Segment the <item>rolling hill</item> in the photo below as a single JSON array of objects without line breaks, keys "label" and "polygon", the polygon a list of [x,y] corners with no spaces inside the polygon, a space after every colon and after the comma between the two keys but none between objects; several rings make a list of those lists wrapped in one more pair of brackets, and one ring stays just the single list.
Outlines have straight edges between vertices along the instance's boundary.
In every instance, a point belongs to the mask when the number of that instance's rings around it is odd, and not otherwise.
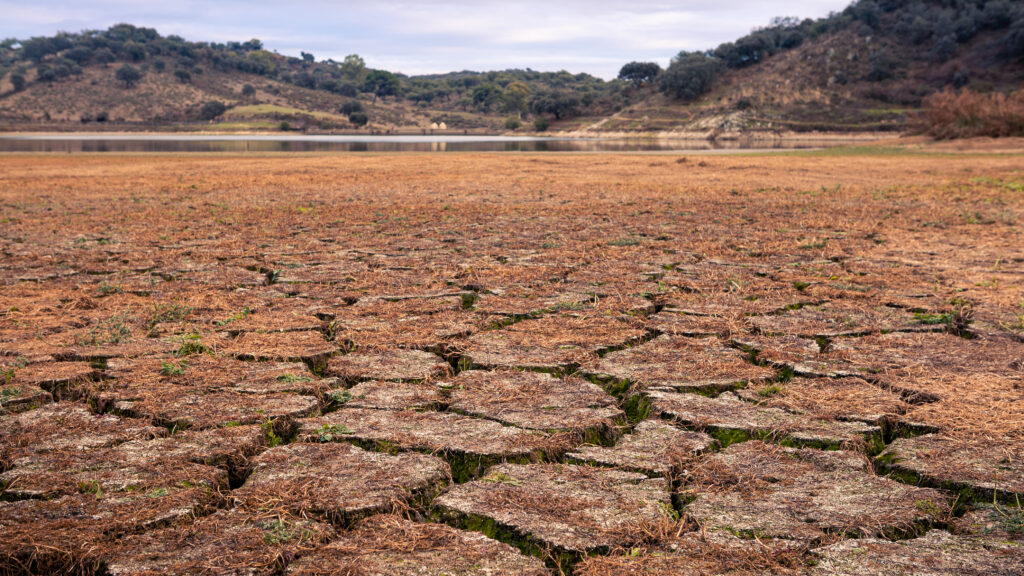
[{"label": "rolling hill", "polygon": [[674,132],[712,137],[754,131],[819,131],[842,132],[902,130],[928,95],[947,89],[965,88],[984,93],[1010,91],[1024,84],[1024,6],[1004,0],[858,0],[843,11],[819,20],[782,18],[739,39],[702,52],[681,52],[663,72],[655,64],[646,78],[625,75],[609,82],[586,74],[516,70],[405,76],[368,68],[356,54],[338,61],[317,59],[308,53],[297,59],[266,50],[259,40],[219,43],[194,42],[125,23],[104,30],[0,42],[0,130],[267,130],[415,132],[442,125],[452,131],[553,130],[590,133]]}]

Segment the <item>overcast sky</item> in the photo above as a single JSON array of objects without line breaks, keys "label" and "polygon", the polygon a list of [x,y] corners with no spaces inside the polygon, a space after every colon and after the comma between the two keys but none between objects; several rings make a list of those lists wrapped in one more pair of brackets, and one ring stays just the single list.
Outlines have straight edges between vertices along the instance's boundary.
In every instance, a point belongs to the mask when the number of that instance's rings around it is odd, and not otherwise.
[{"label": "overcast sky", "polygon": [[267,49],[298,57],[300,49],[314,54],[318,60],[359,53],[371,67],[412,74],[468,70],[494,70],[529,67],[537,70],[587,72],[610,79],[626,61],[651,59],[664,65],[680,50],[706,49],[745,34],[754,27],[766,25],[773,16],[821,17],[844,8],[851,0],[794,0],[790,2],[747,0],[634,1],[580,0],[366,0],[362,1],[290,0],[145,1],[135,0],[0,0],[0,38],[50,35],[60,30],[76,32],[85,29],[102,29],[120,21],[155,28],[163,35],[176,34],[193,41],[215,41],[261,39]]}]

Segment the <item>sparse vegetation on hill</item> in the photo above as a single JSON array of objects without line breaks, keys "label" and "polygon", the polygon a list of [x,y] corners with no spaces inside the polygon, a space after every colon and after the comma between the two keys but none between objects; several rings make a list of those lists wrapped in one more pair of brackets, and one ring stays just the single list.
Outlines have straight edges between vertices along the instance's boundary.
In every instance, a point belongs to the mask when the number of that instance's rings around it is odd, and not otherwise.
[{"label": "sparse vegetation on hill", "polygon": [[[947,89],[969,88],[979,93],[996,93],[1017,87],[1024,79],[1024,7],[1003,0],[856,1],[843,11],[822,19],[775,18],[769,26],[705,52],[680,52],[658,80],[659,96],[640,90],[629,106],[601,126],[606,130],[667,130],[682,125],[689,129],[714,133],[754,130],[839,131],[889,130],[905,128],[906,114],[920,110],[926,97]],[[671,117],[683,112],[684,121]]]},{"label": "sparse vegetation on hill", "polygon": [[[908,113],[921,111],[925,98],[944,90],[967,88],[978,93],[999,93],[1024,83],[1024,7],[1007,0],[857,0],[843,11],[818,20],[781,17],[743,37],[704,51],[679,53],[664,71],[654,62],[625,63],[618,78],[609,82],[587,74],[514,70],[410,76],[369,68],[359,55],[318,61],[312,53],[292,58],[267,50],[259,39],[221,43],[194,42],[124,23],[102,30],[0,42],[0,122],[10,126],[71,125],[106,112],[111,124],[179,127],[230,118],[233,107],[265,106],[263,115],[245,115],[253,130],[286,122],[297,129],[354,129],[365,124],[372,130],[426,129],[435,124],[458,130],[501,130],[518,122],[559,130],[636,131],[682,130],[717,135],[755,130],[838,131],[895,130],[904,128]],[[203,105],[214,101],[224,103],[227,112],[212,117]],[[361,110],[338,111],[349,102],[360,102]]]},{"label": "sparse vegetation on hill", "polygon": [[[190,42],[176,36],[161,36],[156,30],[122,23],[106,30],[4,41],[0,48],[0,119],[10,122],[69,121],[106,102],[117,102],[117,121],[156,124],[176,123],[211,119],[205,104],[214,100],[232,106],[257,103],[299,110],[299,114],[279,114],[263,119],[295,121],[303,128],[347,128],[370,122],[380,127],[423,126],[443,122],[453,129],[499,128],[510,113],[522,117],[536,106],[559,118],[578,113],[599,114],[612,111],[608,96],[614,85],[591,75],[513,70],[483,73],[467,72],[414,77],[368,68],[361,57],[352,54],[340,62],[329,59],[320,61],[307,52],[298,59],[267,51],[260,40],[220,43]],[[362,99],[366,107],[332,117],[344,103]],[[111,79],[124,88],[133,89],[134,95],[107,93]],[[67,95],[66,102],[57,102],[60,95]]]}]

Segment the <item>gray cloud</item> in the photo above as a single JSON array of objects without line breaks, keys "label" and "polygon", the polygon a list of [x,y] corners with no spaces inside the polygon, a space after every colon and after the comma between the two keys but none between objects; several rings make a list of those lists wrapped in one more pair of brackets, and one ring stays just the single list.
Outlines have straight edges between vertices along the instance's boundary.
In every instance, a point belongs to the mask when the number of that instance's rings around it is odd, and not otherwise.
[{"label": "gray cloud", "polygon": [[654,60],[664,65],[680,50],[706,49],[738,37],[778,16],[820,17],[845,7],[850,0],[799,0],[787,3],[761,2],[755,0],[633,1],[572,0],[558,1],[523,0],[518,2],[483,0],[332,2],[317,0],[268,1],[246,0],[147,2],[123,0],[93,1],[43,0],[13,2],[0,0],[0,37],[25,37],[106,27],[121,21],[155,28],[164,34],[177,34],[191,40],[218,41],[261,38],[269,49],[296,56],[300,50],[311,51],[319,58],[341,58],[350,53],[360,53],[370,65],[411,74],[515,68],[588,72],[610,79],[629,60]]}]

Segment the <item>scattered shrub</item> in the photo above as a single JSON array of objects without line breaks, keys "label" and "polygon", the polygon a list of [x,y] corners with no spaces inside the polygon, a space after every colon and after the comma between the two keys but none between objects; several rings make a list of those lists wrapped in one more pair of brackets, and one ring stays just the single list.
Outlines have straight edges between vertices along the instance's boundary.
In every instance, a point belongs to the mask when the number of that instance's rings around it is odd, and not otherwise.
[{"label": "scattered shrub", "polygon": [[52,68],[46,67],[40,67],[37,72],[37,80],[41,82],[53,82],[58,78]]},{"label": "scattered shrub", "polygon": [[867,75],[867,80],[874,82],[879,82],[893,78],[896,65],[896,61],[886,50],[881,50],[872,54],[870,58],[870,69]]},{"label": "scattered shrub", "polygon": [[105,68],[111,63],[115,61],[116,57],[112,51],[108,48],[102,48],[95,51],[93,55],[94,60],[100,63]]},{"label": "scattered shrub", "polygon": [[1010,28],[1003,41],[1005,50],[1010,57],[1024,57],[1024,7],[1020,7],[1015,13],[1014,20]]},{"label": "scattered shrub", "polygon": [[953,87],[958,89],[963,87],[967,85],[970,81],[970,75],[968,70],[960,69],[955,72],[952,78],[952,83]]},{"label": "scattered shrub", "polygon": [[355,113],[364,111],[363,105],[360,102],[355,100],[351,100],[344,103],[340,108],[340,112],[345,115],[350,116]]},{"label": "scattered shrub", "polygon": [[143,76],[143,72],[132,65],[124,64],[114,73],[117,80],[125,83],[126,87],[130,88],[136,84]]},{"label": "scattered shrub", "polygon": [[348,97],[353,98],[357,97],[359,92],[357,86],[350,83],[339,82],[335,84],[334,91],[340,95]]},{"label": "scattered shrub", "polygon": [[368,123],[369,119],[366,113],[361,111],[350,114],[348,118],[349,122],[358,127],[364,126]]},{"label": "scattered shrub", "polygon": [[940,63],[947,61],[955,55],[957,48],[957,42],[954,35],[949,34],[937,39],[930,52],[930,56],[933,61]]},{"label": "scattered shrub", "polygon": [[227,109],[226,105],[219,101],[209,101],[204,103],[200,110],[200,117],[204,120],[212,120],[222,115]]},{"label": "scattered shrub", "polygon": [[642,86],[654,80],[661,72],[661,68],[657,63],[651,62],[639,62],[635,61],[626,64],[619,70],[618,79],[630,82],[637,87]]},{"label": "scattered shrub", "polygon": [[530,103],[530,110],[536,115],[551,115],[557,120],[573,117],[577,114],[579,105],[581,104],[580,97],[573,93],[565,91],[546,91],[535,94]]},{"label": "scattered shrub", "polygon": [[725,66],[720,59],[701,53],[695,53],[682,52],[675,57],[667,70],[661,75],[659,83],[660,90],[666,95],[684,101],[691,101],[710,90],[714,80],[725,70]]}]

